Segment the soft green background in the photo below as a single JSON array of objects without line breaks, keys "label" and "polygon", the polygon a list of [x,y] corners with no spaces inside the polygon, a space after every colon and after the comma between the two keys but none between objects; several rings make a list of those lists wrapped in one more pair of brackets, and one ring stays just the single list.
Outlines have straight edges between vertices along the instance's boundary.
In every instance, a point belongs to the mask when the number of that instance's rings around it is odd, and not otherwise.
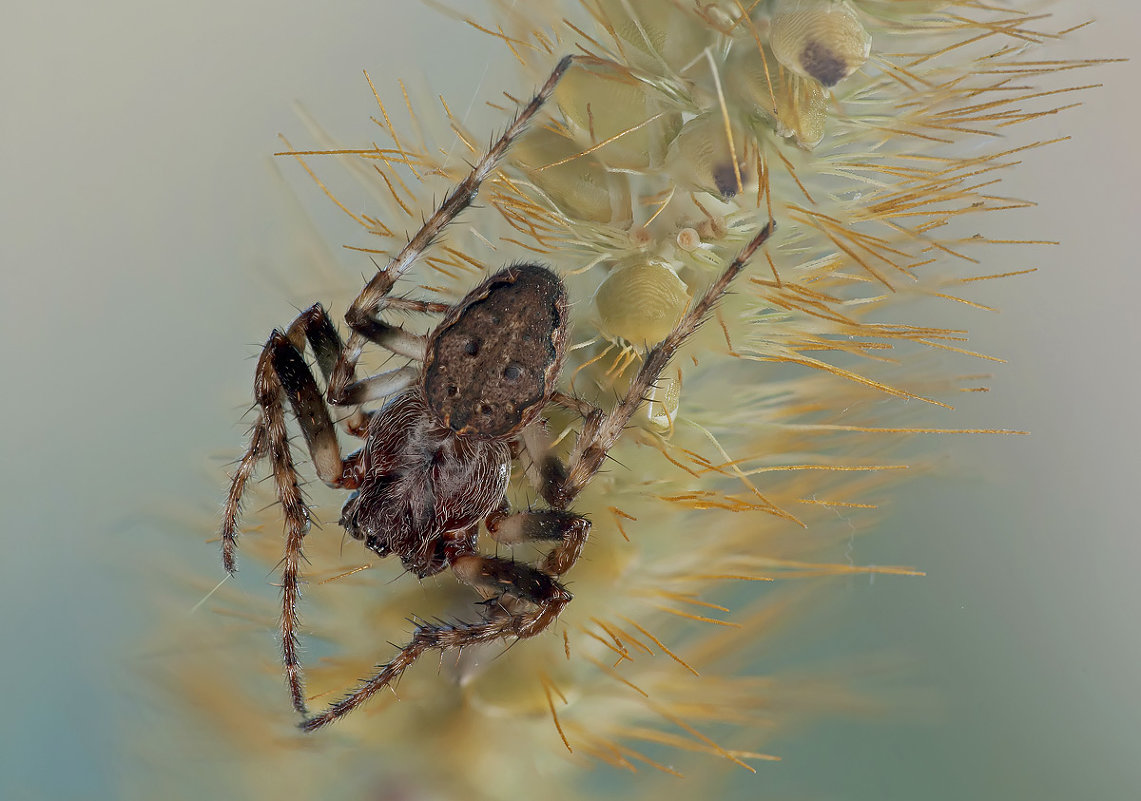
[{"label": "soft green background", "polygon": [[[409,1],[306,3],[289,0],[173,4],[111,0],[105,3],[7,4],[0,13],[0,295],[5,382],[0,398],[0,676],[4,693],[0,746],[0,799],[103,799],[141,792],[129,744],[141,735],[128,687],[152,602],[145,566],[176,558],[190,574],[219,575],[218,556],[206,537],[156,523],[171,508],[210,512],[222,498],[216,456],[236,446],[257,341],[290,315],[273,271],[303,266],[291,212],[269,162],[278,130],[307,141],[291,103],[300,100],[329,130],[348,136],[361,131],[373,109],[361,68],[389,92],[396,77],[420,75],[460,113],[467,98],[493,98],[511,70],[507,53],[488,38]],[[1136,63],[1082,75],[1106,87],[1083,95],[1083,107],[1041,122],[1037,137],[1072,136],[1075,141],[1031,154],[1003,191],[1039,200],[1040,208],[1010,218],[1009,238],[1059,238],[1061,248],[991,251],[994,271],[1038,264],[1039,274],[985,287],[1002,315],[968,314],[973,347],[1011,359],[995,369],[989,396],[968,396],[950,425],[1028,428],[1031,438],[946,438],[948,478],[923,478],[902,492],[889,528],[854,544],[856,562],[917,564],[931,573],[925,580],[852,581],[842,589],[827,641],[838,656],[890,648],[915,657],[915,683],[939,690],[943,711],[923,722],[824,724],[778,747],[786,760],[734,785],[742,797],[838,799],[1133,799],[1141,796],[1141,652],[1136,495],[1141,463],[1137,418],[1139,328],[1134,318],[1141,287],[1135,255],[1141,192]],[[1065,9],[1067,21],[1095,14],[1102,22],[1053,52],[1056,57],[1131,56],[1141,20],[1136,2],[1096,0]],[[325,209],[316,220],[328,242],[349,241],[352,226]],[[223,773],[203,765],[204,797],[226,797]],[[703,797],[701,788],[677,785],[679,797]]]}]

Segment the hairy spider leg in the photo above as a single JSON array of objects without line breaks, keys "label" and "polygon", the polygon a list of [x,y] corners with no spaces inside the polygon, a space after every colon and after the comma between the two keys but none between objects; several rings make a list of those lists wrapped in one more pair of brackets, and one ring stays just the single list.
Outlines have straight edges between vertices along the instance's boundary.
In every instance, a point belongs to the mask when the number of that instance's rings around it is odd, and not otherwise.
[{"label": "hairy spider leg", "polygon": [[[296,354],[296,350],[284,335],[275,331],[259,359],[255,380],[255,398],[261,409],[257,426],[264,427],[277,495],[283,511],[286,530],[286,541],[282,572],[282,614],[280,622],[284,666],[294,708],[304,714],[306,710],[303,677],[296,638],[298,585],[297,577],[302,551],[302,541],[310,526],[310,513],[302,495],[289,446],[281,397],[285,391],[273,362],[275,354],[283,349]],[[232,540],[226,544],[231,546],[230,556],[232,565]],[[259,437],[256,429],[253,439]]]},{"label": "hairy spider leg", "polygon": [[499,543],[513,545],[525,542],[560,542],[538,563],[538,570],[553,576],[561,576],[576,562],[587,540],[591,527],[590,521],[583,516],[561,509],[529,510],[511,513],[506,507],[493,513],[485,520],[489,535]]},{"label": "hairy spider leg", "polygon": [[[511,637],[522,639],[531,637],[549,627],[572,599],[571,594],[548,572],[508,559],[486,556],[464,550],[457,553],[449,553],[448,560],[453,573],[460,581],[473,587],[484,597],[498,603],[490,619],[479,622],[417,626],[409,642],[392,661],[380,667],[377,674],[322,712],[304,720],[299,725],[305,732],[312,732],[348,714],[380,690],[395,683],[426,651],[467,647]],[[563,513],[552,513],[559,516],[547,518],[548,525],[536,524],[535,518],[521,526],[534,532],[546,531],[551,537],[562,538],[553,530],[564,528],[589,530],[589,522],[583,518]],[[539,607],[531,612],[518,613],[502,603],[503,596],[513,596]],[[517,517],[540,513],[520,513]],[[489,516],[489,530],[494,526]],[[498,511],[491,516],[503,515]]]},{"label": "hairy spider leg", "polygon": [[[321,393],[301,353],[308,341],[318,365],[327,380],[342,348],[341,339],[323,307],[317,303],[299,315],[284,333],[274,331],[259,357],[255,380],[255,400],[260,409],[246,450],[235,471],[224,510],[221,535],[224,567],[231,575],[236,571],[235,555],[240,502],[246,486],[258,462],[268,454],[271,458],[275,486],[286,522],[286,544],[283,558],[281,631],[283,656],[293,706],[305,714],[303,673],[298,656],[297,627],[298,622],[299,574],[303,539],[309,528],[309,511],[300,492],[298,476],[288,444],[282,397],[288,397],[294,414],[299,423],[318,476],[331,487],[353,489],[360,484],[358,455],[342,459],[334,425]],[[356,404],[382,397],[410,386],[418,376],[418,368],[403,367],[350,384],[349,403]],[[407,357],[414,346],[424,350],[420,339],[397,327],[378,323],[369,330],[370,340]],[[447,305],[394,297],[392,306],[411,311],[446,312]],[[354,416],[360,419],[349,423],[350,431],[365,429],[368,415],[356,409]]]},{"label": "hairy spider leg", "polygon": [[[342,349],[342,341],[326,311],[319,303],[300,313],[283,336],[293,346],[300,368],[292,370],[297,382],[305,385],[303,412],[295,408],[319,477],[332,487],[341,487],[340,451],[327,411],[321,401],[311,374],[300,355],[308,341],[327,383]],[[257,465],[268,453],[268,418],[263,406],[251,431],[249,443],[235,470],[224,508],[221,535],[224,567],[230,575],[236,572],[235,552],[241,497]],[[354,405],[383,397],[410,386],[418,376],[418,368],[409,366],[382,373],[360,381],[350,374],[346,405]],[[395,341],[400,348],[414,336],[397,327],[377,322],[369,331],[371,340],[384,347]],[[412,311],[441,312],[449,308],[446,304],[432,303],[404,298],[390,298],[394,307]],[[367,429],[368,413],[354,409],[345,422],[349,432],[359,436]],[[270,353],[280,334],[276,331],[264,347],[257,370],[259,375],[272,361]]]},{"label": "hairy spider leg", "polygon": [[775,221],[770,220],[746,245],[699,299],[692,305],[670,333],[646,353],[641,368],[618,405],[595,426],[585,426],[577,438],[567,463],[568,475],[562,486],[564,497],[560,499],[564,507],[575,499],[596,475],[608,453],[656,384],[665,368],[680,348],[707,318],[725,294],[730,284],[743,269],[756,250],[766,242],[775,229]]},{"label": "hairy spider leg", "polygon": [[[270,416],[259,398],[254,400],[259,406],[259,414],[251,430],[248,445],[234,472],[224,508],[221,535],[224,568],[232,576],[236,571],[235,553],[241,501],[245,488],[257,465],[268,454]],[[341,344],[340,338],[321,306],[317,304],[301,313],[288,328],[285,336],[297,351],[303,350],[308,339],[320,367],[327,375],[336,361]],[[263,349],[256,369],[255,390],[265,381],[275,380],[262,375],[267,369],[271,369],[271,347],[279,333],[275,331]],[[328,427],[318,423],[317,427],[322,432],[306,435],[307,441],[315,439],[327,442],[328,436],[323,430]],[[322,465],[327,459],[314,457],[314,464]],[[339,462],[339,452],[333,435],[334,447]]]},{"label": "hairy spider leg", "polygon": [[[317,354],[317,345],[310,339],[329,390],[329,403],[339,406],[350,406],[380,399],[410,385],[419,374],[419,368],[409,366],[357,380],[355,376],[355,364],[349,372],[347,383],[334,395],[332,386],[339,360],[344,350],[340,337],[319,303],[298,318],[290,330],[291,340],[301,348],[300,338],[292,333],[292,329],[305,319],[309,313],[318,310],[321,316],[320,329],[335,338],[336,350]],[[358,331],[361,337],[385,348],[395,354],[419,362],[424,360],[427,338],[375,317],[367,319]],[[380,308],[415,313],[446,313],[452,307],[448,304],[398,296],[385,297],[381,300]],[[363,430],[363,426],[355,425],[354,430]],[[305,333],[309,335],[308,326]]]},{"label": "hairy spider leg", "polygon": [[[513,544],[527,540],[561,540],[560,545],[547,554],[539,564],[539,568],[552,575],[560,576],[573,566],[585,546],[590,530],[588,519],[567,510],[569,503],[564,491],[568,474],[566,466],[553,451],[545,422],[537,420],[523,429],[512,443],[512,458],[518,459],[525,452],[529,462],[523,462],[525,475],[533,487],[551,508],[546,510],[531,510],[512,514],[505,501],[502,508],[488,517],[486,521],[488,532],[498,542]],[[556,391],[550,397],[550,402],[568,409],[583,418],[583,432],[593,432],[605,417],[604,412],[588,402]]]},{"label": "hairy spider leg", "polygon": [[534,611],[521,614],[511,614],[478,623],[446,625],[423,625],[416,628],[410,641],[392,661],[381,667],[375,676],[320,714],[305,719],[299,725],[305,732],[312,732],[346,715],[378,691],[393,684],[425,651],[461,648],[511,637],[522,639],[532,637],[550,626],[570,600],[570,595],[555,581],[548,579],[552,588],[550,596]]},{"label": "hairy spider leg", "polygon": [[553,93],[561,77],[578,57],[566,56],[558,64],[540,89],[478,161],[467,176],[453,188],[443,202],[395,257],[371,279],[346,312],[345,319],[352,331],[346,346],[341,353],[329,382],[328,396],[331,403],[340,404],[353,380],[353,374],[376,317],[390,301],[386,299],[394,284],[441,233],[450,222],[473,202],[483,181],[490,175],[518,137],[525,131],[529,122]]}]

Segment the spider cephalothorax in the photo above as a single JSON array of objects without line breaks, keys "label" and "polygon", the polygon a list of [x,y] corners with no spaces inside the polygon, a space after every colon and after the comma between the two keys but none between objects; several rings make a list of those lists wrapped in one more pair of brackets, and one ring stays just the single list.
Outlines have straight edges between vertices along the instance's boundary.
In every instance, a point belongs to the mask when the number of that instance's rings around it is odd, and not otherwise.
[{"label": "spider cephalothorax", "polygon": [[564,358],[568,323],[567,291],[555,273],[535,265],[524,264],[503,270],[482,283],[453,308],[428,338],[422,381],[425,398],[434,416],[458,434],[500,438],[513,434],[535,419],[550,399]]},{"label": "spider cephalothorax", "polygon": [[[662,341],[647,350],[643,364],[617,405],[609,413],[557,390],[568,331],[568,299],[561,279],[545,267],[521,263],[493,274],[454,305],[390,295],[396,283],[452,219],[471,203],[482,183],[550,95],[574,59],[564,57],[538,93],[395,258],[369,281],[344,316],[352,332],[345,343],[320,304],[303,311],[285,332],[275,331],[264,347],[255,373],[255,398],[259,411],[246,451],[232,477],[221,530],[224,568],[233,573],[240,500],[258,462],[268,455],[286,524],[281,621],[283,659],[294,708],[307,714],[296,632],[303,539],[309,531],[310,513],[301,493],[286,430],[286,398],[300,427],[318,477],[329,486],[353,491],[341,514],[343,528],[379,556],[397,555],[408,570],[422,577],[447,570],[487,600],[480,622],[420,625],[399,653],[346,697],[301,724],[307,732],[336,720],[400,677],[425,651],[454,649],[505,638],[530,638],[549,627],[572,598],[559,580],[578,560],[591,526],[568,508],[596,473],[674,354],[699,326],[773,228],[771,221],[756,234]],[[582,417],[582,424],[566,462],[551,453],[540,416],[553,403]],[[512,456],[524,453],[530,462],[526,473],[549,508],[513,512],[505,499]],[[550,549],[535,565],[482,554],[478,548],[480,522],[499,543],[547,542]],[[368,341],[419,363],[358,380],[355,367]],[[419,336],[383,321],[388,310],[444,314],[430,334]],[[347,410],[343,427],[366,442],[361,449],[343,459],[329,405]],[[323,394],[302,354],[308,344],[327,385]],[[387,399],[380,411],[364,411],[362,404]]]}]

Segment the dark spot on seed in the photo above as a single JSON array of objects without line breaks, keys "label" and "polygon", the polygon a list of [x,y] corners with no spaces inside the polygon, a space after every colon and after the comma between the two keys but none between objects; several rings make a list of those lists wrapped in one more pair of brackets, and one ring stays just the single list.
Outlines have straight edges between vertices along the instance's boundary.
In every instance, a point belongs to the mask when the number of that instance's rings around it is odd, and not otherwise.
[{"label": "dark spot on seed", "polygon": [[835,85],[849,74],[846,63],[824,44],[816,41],[809,41],[801,53],[801,64],[805,71],[826,87],[831,87]]},{"label": "dark spot on seed", "polygon": [[[716,166],[713,170],[713,177],[715,185],[722,198],[727,199],[731,198],[737,195],[741,187],[738,185],[737,174],[731,162]],[[745,179],[742,174],[742,181]]]}]

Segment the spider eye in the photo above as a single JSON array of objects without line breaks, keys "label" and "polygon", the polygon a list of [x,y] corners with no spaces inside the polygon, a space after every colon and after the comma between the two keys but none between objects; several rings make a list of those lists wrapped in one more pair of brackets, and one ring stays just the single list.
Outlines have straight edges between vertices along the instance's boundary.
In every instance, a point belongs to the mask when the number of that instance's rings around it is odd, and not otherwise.
[{"label": "spider eye", "polygon": [[516,363],[509,363],[503,371],[503,377],[509,381],[517,381],[523,374],[523,370],[522,366]]},{"label": "spider eye", "polygon": [[480,346],[480,341],[473,339],[467,339],[463,346],[463,352],[467,355],[473,357],[478,354]]},{"label": "spider eye", "polygon": [[458,393],[458,387],[455,385],[449,385],[446,390],[448,397],[455,397]]},{"label": "spider eye", "polygon": [[491,411],[491,407],[487,404],[481,402],[476,408],[477,413],[485,416],[490,415]]}]

